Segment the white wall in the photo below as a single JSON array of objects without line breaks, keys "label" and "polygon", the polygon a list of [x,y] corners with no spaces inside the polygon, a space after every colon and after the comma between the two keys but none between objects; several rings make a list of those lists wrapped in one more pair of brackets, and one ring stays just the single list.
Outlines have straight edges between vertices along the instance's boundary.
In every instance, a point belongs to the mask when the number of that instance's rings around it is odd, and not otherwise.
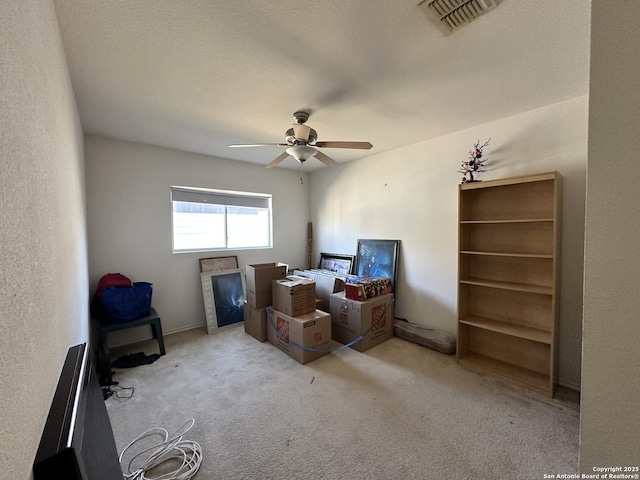
[{"label": "white wall", "polygon": [[396,316],[455,334],[457,301],[458,185],[462,176],[457,171],[476,141],[492,140],[485,150],[488,171],[480,177],[485,180],[557,170],[562,174],[564,187],[561,310],[559,349],[559,379],[562,384],[578,389],[580,383],[584,210],[588,98],[584,96],[553,105],[349,163],[333,169],[324,169],[311,174],[311,198],[315,256],[322,252],[355,254],[357,238],[400,239],[401,249],[397,285]]},{"label": "white wall", "polygon": [[[286,262],[293,268],[306,267],[307,224],[309,220],[308,175],[304,174],[304,187],[299,184],[300,175],[298,171],[286,169],[266,169],[261,166],[91,135],[85,138],[90,285],[93,293],[100,277],[107,273],[120,272],[135,281],[147,281],[154,284],[153,303],[161,317],[163,330],[167,333],[205,324],[205,317],[199,271],[199,258],[237,254],[240,268],[253,263]],[[269,249],[172,254],[170,185],[212,188],[273,194],[273,247]],[[124,343],[151,336],[147,326],[113,333],[109,338],[111,344]]]},{"label": "white wall", "polygon": [[640,309],[640,268],[638,219],[640,215],[637,174],[640,146],[638,113],[640,109],[640,91],[637,80],[640,76],[640,60],[638,56],[640,11],[636,2],[598,1],[592,3],[592,18],[587,200],[585,262],[583,369],[581,414],[580,459],[581,473],[595,473],[592,467],[614,467],[637,466],[640,460],[638,434],[640,427],[639,401],[640,397],[640,323],[638,317]]},{"label": "white wall", "polygon": [[0,370],[2,374],[0,393],[0,477],[10,479],[28,479],[34,458],[67,350],[71,346],[88,340],[87,272],[82,141],[80,126],[52,1],[34,0],[3,0],[0,4],[0,197],[2,208],[0,212]]}]

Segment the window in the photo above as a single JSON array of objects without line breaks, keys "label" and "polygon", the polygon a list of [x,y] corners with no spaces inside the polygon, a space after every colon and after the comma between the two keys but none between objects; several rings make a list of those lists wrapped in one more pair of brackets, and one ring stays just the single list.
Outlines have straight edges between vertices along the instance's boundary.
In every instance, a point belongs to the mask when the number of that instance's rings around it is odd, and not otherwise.
[{"label": "window", "polygon": [[252,248],[272,248],[271,195],[266,194],[239,192],[181,187],[171,187],[173,243],[173,253],[179,252]]}]

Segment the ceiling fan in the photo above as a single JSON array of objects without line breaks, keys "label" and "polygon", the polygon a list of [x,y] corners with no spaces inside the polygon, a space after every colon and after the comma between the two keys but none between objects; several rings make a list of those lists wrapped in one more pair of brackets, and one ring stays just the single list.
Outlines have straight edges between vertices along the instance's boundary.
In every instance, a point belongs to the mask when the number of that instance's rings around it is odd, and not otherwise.
[{"label": "ceiling fan", "polygon": [[367,150],[372,148],[372,144],[368,142],[338,141],[317,141],[317,131],[303,124],[309,119],[309,113],[304,111],[298,111],[293,114],[294,122],[293,127],[287,130],[285,134],[285,143],[234,144],[227,146],[232,147],[259,147],[266,146],[287,147],[285,151],[266,166],[265,168],[272,168],[276,166],[290,155],[296,159],[301,164],[311,157],[315,157],[326,165],[332,167],[339,163],[317,149],[320,148],[336,148],[363,149]]}]

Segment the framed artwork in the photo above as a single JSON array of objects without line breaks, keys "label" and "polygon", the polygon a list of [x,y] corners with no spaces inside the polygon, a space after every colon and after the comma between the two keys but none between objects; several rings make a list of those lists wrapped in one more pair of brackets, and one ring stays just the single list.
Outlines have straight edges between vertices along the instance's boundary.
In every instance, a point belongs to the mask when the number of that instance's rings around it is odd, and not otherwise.
[{"label": "framed artwork", "polygon": [[400,240],[357,239],[357,262],[356,273],[358,276],[381,277],[386,277],[391,279],[392,285],[392,289],[395,293],[395,287],[399,252]]},{"label": "framed artwork", "polygon": [[244,274],[242,269],[219,270],[221,271],[201,272],[201,280],[206,318],[207,330],[210,334],[229,328],[242,325],[244,320],[244,303],[246,296],[246,288]]},{"label": "framed artwork", "polygon": [[200,265],[200,271],[205,272],[234,269],[238,268],[237,256],[224,256],[226,257],[203,258],[199,259]]},{"label": "framed artwork", "polygon": [[355,255],[348,255],[328,253],[320,253],[320,256],[318,265],[318,269],[327,270],[341,274],[353,274],[355,263]]}]

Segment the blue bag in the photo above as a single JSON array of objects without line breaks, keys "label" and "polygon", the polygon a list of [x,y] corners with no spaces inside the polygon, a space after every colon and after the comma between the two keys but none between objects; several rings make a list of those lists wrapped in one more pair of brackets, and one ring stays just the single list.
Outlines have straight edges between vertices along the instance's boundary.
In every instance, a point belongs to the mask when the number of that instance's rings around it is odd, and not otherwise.
[{"label": "blue bag", "polygon": [[118,323],[124,323],[144,317],[150,314],[153,285],[147,282],[134,282],[131,287],[121,286],[109,287],[104,290],[103,297],[103,310],[107,321]]}]

